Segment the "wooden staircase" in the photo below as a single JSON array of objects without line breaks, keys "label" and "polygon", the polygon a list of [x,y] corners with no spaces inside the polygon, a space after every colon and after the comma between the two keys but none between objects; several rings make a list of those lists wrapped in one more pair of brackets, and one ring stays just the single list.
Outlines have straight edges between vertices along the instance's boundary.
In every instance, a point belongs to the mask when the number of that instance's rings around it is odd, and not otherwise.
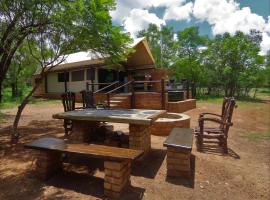
[{"label": "wooden staircase", "polygon": [[131,93],[118,93],[120,94],[116,94],[110,98],[110,108],[124,108],[128,109],[131,108]]}]

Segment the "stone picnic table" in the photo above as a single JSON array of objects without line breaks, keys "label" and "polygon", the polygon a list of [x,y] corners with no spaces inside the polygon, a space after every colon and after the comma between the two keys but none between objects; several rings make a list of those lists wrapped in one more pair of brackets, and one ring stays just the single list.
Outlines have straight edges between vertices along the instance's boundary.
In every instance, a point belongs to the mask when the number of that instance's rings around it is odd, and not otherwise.
[{"label": "stone picnic table", "polygon": [[77,110],[54,114],[53,117],[55,119],[59,119],[72,120],[73,127],[72,132],[69,138],[72,142],[80,143],[84,143],[89,140],[90,135],[99,127],[101,122],[125,123],[129,124],[129,149],[142,150],[146,156],[151,148],[151,141],[150,128],[153,122],[163,114],[166,113],[166,110],[159,110],[137,109],[79,109]]}]

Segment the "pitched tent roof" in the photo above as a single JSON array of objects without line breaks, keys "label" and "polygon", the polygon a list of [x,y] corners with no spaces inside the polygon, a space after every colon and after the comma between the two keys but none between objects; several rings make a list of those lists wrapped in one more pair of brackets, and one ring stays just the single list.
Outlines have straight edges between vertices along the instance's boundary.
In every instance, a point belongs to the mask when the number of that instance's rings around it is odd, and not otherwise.
[{"label": "pitched tent roof", "polygon": [[[65,61],[64,61],[59,65],[51,69],[50,71],[59,71],[68,70],[87,67],[92,66],[105,66],[104,60],[102,56],[100,54],[92,52],[93,51],[89,51],[85,52],[79,52],[67,55]],[[132,44],[130,46],[135,49],[135,52],[133,53],[128,56],[127,61],[124,65],[127,69],[134,69],[147,67],[151,66],[153,67],[155,66],[153,57],[145,37],[141,37],[134,40]]]}]

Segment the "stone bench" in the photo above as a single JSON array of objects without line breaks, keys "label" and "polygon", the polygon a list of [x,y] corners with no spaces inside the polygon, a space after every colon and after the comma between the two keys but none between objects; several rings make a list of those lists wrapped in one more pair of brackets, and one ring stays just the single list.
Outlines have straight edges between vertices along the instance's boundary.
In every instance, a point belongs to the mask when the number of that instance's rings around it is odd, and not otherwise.
[{"label": "stone bench", "polygon": [[182,177],[190,178],[191,176],[191,168],[190,164],[191,160],[191,155],[193,140],[193,129],[185,128],[174,128],[169,135],[163,145],[167,147],[167,176],[171,176]]},{"label": "stone bench", "polygon": [[104,194],[109,197],[114,198],[118,198],[123,190],[130,184],[131,161],[136,159],[140,157],[144,152],[140,150],[127,149],[107,146],[102,145],[88,144],[67,144],[64,140],[55,138],[42,138],[31,142],[25,145],[25,148],[37,150],[36,172],[39,178],[44,180],[47,179],[62,168],[62,154],[71,155],[81,155],[92,158],[96,158],[104,160],[104,171],[105,175],[104,180]]}]

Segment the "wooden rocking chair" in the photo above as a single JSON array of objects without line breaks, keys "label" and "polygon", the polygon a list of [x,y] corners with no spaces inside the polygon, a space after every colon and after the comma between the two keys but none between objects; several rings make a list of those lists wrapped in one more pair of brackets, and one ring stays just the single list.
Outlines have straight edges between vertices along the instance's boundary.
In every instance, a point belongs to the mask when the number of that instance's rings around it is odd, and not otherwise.
[{"label": "wooden rocking chair", "polygon": [[[75,110],[75,93],[71,92],[65,92],[67,93],[63,93],[61,96],[64,109],[65,112]],[[72,120],[66,120],[65,118],[64,122],[64,126],[63,124],[65,131],[65,137],[67,137],[70,133],[72,130]]]},{"label": "wooden rocking chair", "polygon": [[[229,129],[233,124],[232,122],[231,122],[234,109],[236,106],[234,98],[229,98],[224,108],[223,115],[223,117],[221,114],[220,118],[214,117],[210,117],[200,116],[199,120],[199,128],[195,130],[195,134],[197,141],[197,148],[200,152],[202,149],[203,143],[205,142],[204,139],[208,139],[212,140],[213,139],[217,139],[219,143],[219,144],[223,149],[224,153],[228,153],[227,141]],[[205,123],[208,122],[213,122],[219,125],[218,127],[214,128],[205,128]]]},{"label": "wooden rocking chair", "polygon": [[[224,97],[223,101],[222,106],[221,114],[211,113],[206,112],[204,113],[200,113],[199,118],[199,119],[201,118],[208,117],[210,116],[221,120],[223,119],[225,115],[225,112],[228,108],[230,100],[234,97]],[[215,127],[204,127],[204,130],[207,131],[213,131],[217,128]],[[195,132],[198,132],[199,131],[198,128],[195,128]],[[220,123],[219,128],[223,127],[222,126]]]}]

